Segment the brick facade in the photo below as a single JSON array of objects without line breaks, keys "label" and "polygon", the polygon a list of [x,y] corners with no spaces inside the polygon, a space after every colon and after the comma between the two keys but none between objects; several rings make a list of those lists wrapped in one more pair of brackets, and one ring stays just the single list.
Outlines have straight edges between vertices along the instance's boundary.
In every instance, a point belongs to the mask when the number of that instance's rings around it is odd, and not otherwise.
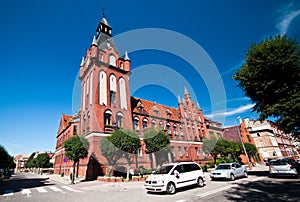
[{"label": "brick facade", "polygon": [[[155,168],[162,162],[189,161],[204,162],[212,159],[202,151],[202,139],[207,137],[208,131],[206,122],[201,109],[191,98],[188,90],[184,87],[184,98],[178,97],[178,108],[173,108],[145,100],[130,96],[129,81],[130,69],[130,60],[127,53],[122,58],[111,36],[112,29],[104,17],[97,28],[97,34],[94,38],[91,45],[82,61],[80,65],[80,78],[82,86],[81,108],[79,114],[74,117],[63,115],[57,137],[57,142],[54,167],[57,174],[63,171],[67,174],[72,163],[65,160],[64,154],[63,143],[66,139],[74,134],[74,127],[77,128],[79,134],[83,136],[88,140],[90,145],[87,158],[80,160],[79,165],[78,175],[82,177],[93,178],[105,174],[109,166],[106,158],[102,155],[99,147],[101,139],[111,134],[115,129],[122,128],[136,131],[140,136],[142,146],[136,158],[136,162],[131,165],[132,170],[140,167],[149,168]],[[143,139],[143,130],[150,127],[155,127],[165,131],[169,135],[171,143],[171,152],[165,154],[159,159],[153,154],[146,154],[146,149]],[[126,162],[122,158],[118,162],[118,166],[124,166]]]}]

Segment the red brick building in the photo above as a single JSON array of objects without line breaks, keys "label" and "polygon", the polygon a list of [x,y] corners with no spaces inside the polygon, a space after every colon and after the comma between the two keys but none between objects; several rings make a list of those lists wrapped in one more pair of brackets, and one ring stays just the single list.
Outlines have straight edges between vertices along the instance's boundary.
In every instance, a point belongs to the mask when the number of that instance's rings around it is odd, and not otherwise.
[{"label": "red brick building", "polygon": [[[156,160],[153,154],[146,154],[143,139],[143,129],[151,127],[156,127],[166,131],[169,135],[171,143],[171,152],[164,156],[164,161],[170,162],[191,160],[199,162],[206,161],[209,157],[205,156],[202,150],[202,139],[207,136],[208,131],[205,123],[205,119],[200,108],[191,98],[188,91],[185,87],[183,100],[178,96],[178,108],[173,108],[145,100],[130,96],[129,82],[129,78],[131,71],[131,64],[127,52],[122,56],[118,51],[117,47],[112,38],[112,29],[105,18],[103,17],[96,30],[97,34],[94,38],[91,45],[82,61],[80,65],[80,76],[82,91],[81,106],[80,115],[74,117],[63,115],[61,120],[57,138],[56,155],[54,167],[55,167],[55,173],[60,173],[63,169],[67,170],[71,166],[70,162],[65,160],[64,154],[63,143],[66,139],[78,133],[86,138],[90,144],[88,157],[80,161],[79,166],[79,176],[84,176],[87,178],[93,178],[104,174],[109,165],[101,152],[99,147],[101,139],[111,134],[111,132],[117,128],[124,128],[134,130],[138,133],[141,139],[142,146],[137,154],[136,163],[132,164],[132,169],[143,167],[148,168],[157,166]],[[123,158],[119,160],[120,165],[124,164]]]}]

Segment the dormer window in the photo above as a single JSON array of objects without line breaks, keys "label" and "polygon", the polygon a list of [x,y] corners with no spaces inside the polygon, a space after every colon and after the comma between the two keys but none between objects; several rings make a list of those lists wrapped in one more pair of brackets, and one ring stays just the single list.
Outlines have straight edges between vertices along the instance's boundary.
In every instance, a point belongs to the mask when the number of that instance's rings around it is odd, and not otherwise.
[{"label": "dormer window", "polygon": [[172,117],[172,114],[170,110],[168,108],[166,111],[168,117]]},{"label": "dormer window", "polygon": [[124,67],[123,66],[123,62],[120,62],[120,68],[123,69]]},{"label": "dormer window", "polygon": [[159,111],[157,107],[158,106],[154,106],[153,109],[153,111],[157,116]]}]

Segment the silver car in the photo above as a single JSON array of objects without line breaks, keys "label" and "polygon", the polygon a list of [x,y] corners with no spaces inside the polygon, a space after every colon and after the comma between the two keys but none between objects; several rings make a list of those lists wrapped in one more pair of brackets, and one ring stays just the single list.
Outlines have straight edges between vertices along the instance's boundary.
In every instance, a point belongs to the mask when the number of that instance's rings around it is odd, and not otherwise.
[{"label": "silver car", "polygon": [[298,177],[300,176],[300,172],[299,166],[293,159],[289,158],[281,158],[283,159],[272,160],[270,161],[269,166],[270,177],[277,175],[286,175]]},{"label": "silver car", "polygon": [[238,163],[221,163],[223,164],[219,164],[216,169],[211,172],[210,175],[211,180],[220,179],[229,179],[233,181],[237,178],[240,177],[248,177],[248,173],[246,167],[243,166]]}]

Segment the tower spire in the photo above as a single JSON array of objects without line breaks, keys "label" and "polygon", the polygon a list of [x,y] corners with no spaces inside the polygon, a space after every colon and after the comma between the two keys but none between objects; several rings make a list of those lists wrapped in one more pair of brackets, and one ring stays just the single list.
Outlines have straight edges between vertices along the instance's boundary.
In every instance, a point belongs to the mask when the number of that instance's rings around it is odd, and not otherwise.
[{"label": "tower spire", "polygon": [[102,18],[105,18],[105,11],[104,13],[105,8],[103,6],[102,11]]},{"label": "tower spire", "polygon": [[184,86],[184,93],[185,95],[189,94],[189,92],[185,85]]}]

